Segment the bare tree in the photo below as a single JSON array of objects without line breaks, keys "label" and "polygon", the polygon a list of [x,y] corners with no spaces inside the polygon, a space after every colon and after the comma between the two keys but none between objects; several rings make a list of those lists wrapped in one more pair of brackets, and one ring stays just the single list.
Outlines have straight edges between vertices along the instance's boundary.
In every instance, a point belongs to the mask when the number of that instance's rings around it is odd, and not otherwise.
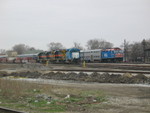
[{"label": "bare tree", "polygon": [[124,45],[123,43],[124,47],[124,60],[128,62],[132,62],[130,61],[135,62],[140,62],[145,61],[145,55],[144,51],[147,47],[147,42],[148,41],[144,40],[141,42],[137,42],[130,44],[128,41],[124,40]]},{"label": "bare tree", "polygon": [[90,49],[99,49],[108,48],[112,48],[113,46],[113,44],[102,39],[90,39],[92,40],[88,40],[87,44],[87,48]]},{"label": "bare tree", "polygon": [[13,50],[17,52],[18,54],[22,54],[25,53],[26,49],[27,51],[27,48],[25,44],[18,44],[14,46],[13,45]]},{"label": "bare tree", "polygon": [[84,48],[79,44],[81,43],[75,42],[74,41],[74,46],[72,47],[77,48],[81,50]]},{"label": "bare tree", "polygon": [[57,42],[58,43],[52,42],[48,44],[49,51],[50,50],[63,49],[65,48],[61,43]]},{"label": "bare tree", "polygon": [[104,40],[102,40],[99,42],[100,44],[99,48],[101,49],[104,48],[112,48],[113,46],[113,44]]},{"label": "bare tree", "polygon": [[132,49],[128,48],[132,46],[131,45],[128,41],[124,40],[124,42],[122,46],[124,47],[124,61],[127,62],[129,61],[129,51]]},{"label": "bare tree", "polygon": [[147,40],[146,41],[146,49],[150,49],[150,39],[149,39]]},{"label": "bare tree", "polygon": [[141,42],[143,50],[143,55],[144,61],[145,63],[145,59],[146,57],[145,58],[146,54],[146,47],[147,43],[145,39],[144,38],[142,42]]},{"label": "bare tree", "polygon": [[90,49],[98,49],[99,47],[99,40],[95,39],[90,39],[92,40],[88,40],[87,44],[87,48]]},{"label": "bare tree", "polygon": [[142,44],[137,42],[133,44],[132,43],[132,47],[130,53],[130,58],[133,62],[142,61],[143,53],[143,51]]}]

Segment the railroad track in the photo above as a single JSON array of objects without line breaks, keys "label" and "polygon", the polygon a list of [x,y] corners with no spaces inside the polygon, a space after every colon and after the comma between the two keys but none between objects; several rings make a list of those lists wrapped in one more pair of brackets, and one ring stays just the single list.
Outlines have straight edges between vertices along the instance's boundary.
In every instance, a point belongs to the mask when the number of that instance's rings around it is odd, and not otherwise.
[{"label": "railroad track", "polygon": [[74,72],[72,71],[83,72],[105,72],[118,73],[128,73],[141,74],[150,74],[150,71],[134,70],[125,70],[111,69],[90,69],[86,68],[88,69],[54,69],[50,71],[69,71]]},{"label": "railroad track", "polygon": [[25,112],[14,110],[2,107],[0,107],[0,113],[28,113],[26,112]]},{"label": "railroad track", "polygon": [[116,66],[131,66],[142,67],[140,66],[145,67],[150,67],[150,64],[136,64],[122,63],[85,63],[88,65],[104,65],[102,66],[106,65],[109,66],[107,65],[111,66],[109,65]]},{"label": "railroad track", "polygon": [[150,70],[150,64],[121,64],[113,63],[115,64],[109,63],[101,63],[103,64],[99,63],[92,63],[94,64],[90,63],[87,63],[87,67],[92,68],[104,68],[119,69],[134,70]]}]

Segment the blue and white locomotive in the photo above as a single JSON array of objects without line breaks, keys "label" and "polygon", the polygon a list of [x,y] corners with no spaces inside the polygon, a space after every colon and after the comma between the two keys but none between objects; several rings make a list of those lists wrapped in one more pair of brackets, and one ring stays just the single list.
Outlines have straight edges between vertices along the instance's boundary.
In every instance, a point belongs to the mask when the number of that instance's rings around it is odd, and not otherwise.
[{"label": "blue and white locomotive", "polygon": [[122,50],[119,48],[113,48],[109,49],[102,49],[101,54],[102,63],[103,62],[123,62],[123,58],[124,54],[123,56],[123,50]]}]

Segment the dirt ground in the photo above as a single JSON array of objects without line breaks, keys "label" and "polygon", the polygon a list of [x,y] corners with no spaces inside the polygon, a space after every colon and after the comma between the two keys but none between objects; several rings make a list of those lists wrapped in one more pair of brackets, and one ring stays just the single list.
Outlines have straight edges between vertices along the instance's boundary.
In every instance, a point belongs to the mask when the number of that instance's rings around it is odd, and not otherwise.
[{"label": "dirt ground", "polygon": [[92,90],[96,89],[97,90],[103,91],[106,95],[108,99],[108,101],[97,105],[97,107],[93,109],[91,109],[87,111],[82,111],[82,113],[149,113],[150,111],[150,85],[134,84],[115,84],[97,83],[89,83],[81,82],[81,83],[61,81],[57,81],[53,80],[55,81],[41,81],[44,83],[56,85],[60,86],[64,86],[69,87],[78,88]]},{"label": "dirt ground", "polygon": [[[33,82],[36,83],[47,84],[56,85],[59,87],[67,87],[80,89],[92,91],[94,90],[103,92],[106,95],[107,101],[97,104],[95,104],[92,108],[92,106],[88,109],[84,109],[80,111],[75,112],[77,111],[74,109],[71,110],[73,111],[68,113],[150,113],[150,85],[134,84],[116,84],[100,83],[96,83],[78,82],[71,81],[55,80],[48,80],[38,79],[37,81],[33,80]],[[23,79],[31,82],[32,80],[33,79]],[[69,112],[64,112],[67,113]]]},{"label": "dirt ground", "polygon": [[[93,90],[94,89],[103,91],[106,94],[108,101],[104,102],[100,104],[97,104],[97,107],[92,108],[87,111],[86,110],[81,112],[82,113],[150,113],[150,87],[149,83],[147,84],[143,83],[145,84],[140,83],[140,84],[126,84],[104,83],[95,83],[95,81],[86,82],[84,81],[66,81],[62,81],[58,79],[52,80],[51,81],[51,78],[44,81],[43,79],[41,82],[41,83],[48,84],[52,84],[60,86],[71,87],[85,89]],[[9,65],[5,64],[1,65],[0,63],[0,71],[5,73],[5,72],[9,73],[14,72],[21,72],[26,70],[26,75],[28,70],[37,71],[37,70],[41,72],[45,73],[49,72],[50,69],[55,68],[64,68],[64,66],[63,65],[57,66],[59,65],[55,65],[47,67],[40,65],[16,65],[17,64]],[[140,78],[145,79],[143,80],[148,79],[144,77],[146,76],[140,76]],[[35,75],[41,76],[38,71]],[[67,68],[72,67],[74,66],[71,65],[69,66],[67,66]],[[129,73],[126,77],[130,77]],[[40,80],[37,82],[40,82],[41,78],[37,80]],[[73,111],[71,111],[74,113],[77,113]],[[58,73],[57,75],[60,74],[62,73]],[[77,68],[79,67],[74,67]],[[36,82],[38,81],[33,81]]]},{"label": "dirt ground", "polygon": [[150,107],[149,109],[150,103],[150,87],[145,87],[130,85],[112,84],[95,84],[77,85],[77,84],[75,85],[84,88],[89,88],[89,90],[94,88],[95,89],[104,91],[108,97],[108,102],[104,103],[103,103],[101,107],[99,105],[94,111],[92,108],[92,111],[87,111],[90,113],[149,113],[150,111]]}]

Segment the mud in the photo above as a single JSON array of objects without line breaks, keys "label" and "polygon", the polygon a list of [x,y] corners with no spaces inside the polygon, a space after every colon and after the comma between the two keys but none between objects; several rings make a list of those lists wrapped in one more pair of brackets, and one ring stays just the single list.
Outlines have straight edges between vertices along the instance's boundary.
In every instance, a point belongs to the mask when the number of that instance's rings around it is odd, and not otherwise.
[{"label": "mud", "polygon": [[134,76],[133,75],[129,73],[125,73],[124,75],[119,74],[115,74],[103,73],[102,74],[94,72],[90,74],[84,73],[83,72],[77,73],[70,73],[54,72],[50,72],[45,74],[37,71],[31,72],[32,71],[20,72],[16,72],[10,73],[10,74],[4,71],[1,71],[0,73],[0,77],[6,77],[11,76],[16,77],[31,78],[35,78],[33,79],[38,78],[47,79],[60,80],[64,80],[81,81],[90,82],[107,83],[121,83],[138,84],[150,84],[150,78],[145,76],[146,75],[140,74],[138,74]]},{"label": "mud", "polygon": [[129,77],[127,76],[123,76],[119,74],[113,74],[105,73],[101,74],[93,72],[94,73],[90,74],[82,73],[83,72],[76,74],[78,73],[66,73],[68,74],[58,72],[56,73],[50,72],[52,73],[48,73],[40,76],[40,78],[47,79],[63,80],[67,80],[82,81],[91,82],[106,83],[139,83],[150,84],[150,78],[149,78],[144,75],[140,74],[133,76]]}]

